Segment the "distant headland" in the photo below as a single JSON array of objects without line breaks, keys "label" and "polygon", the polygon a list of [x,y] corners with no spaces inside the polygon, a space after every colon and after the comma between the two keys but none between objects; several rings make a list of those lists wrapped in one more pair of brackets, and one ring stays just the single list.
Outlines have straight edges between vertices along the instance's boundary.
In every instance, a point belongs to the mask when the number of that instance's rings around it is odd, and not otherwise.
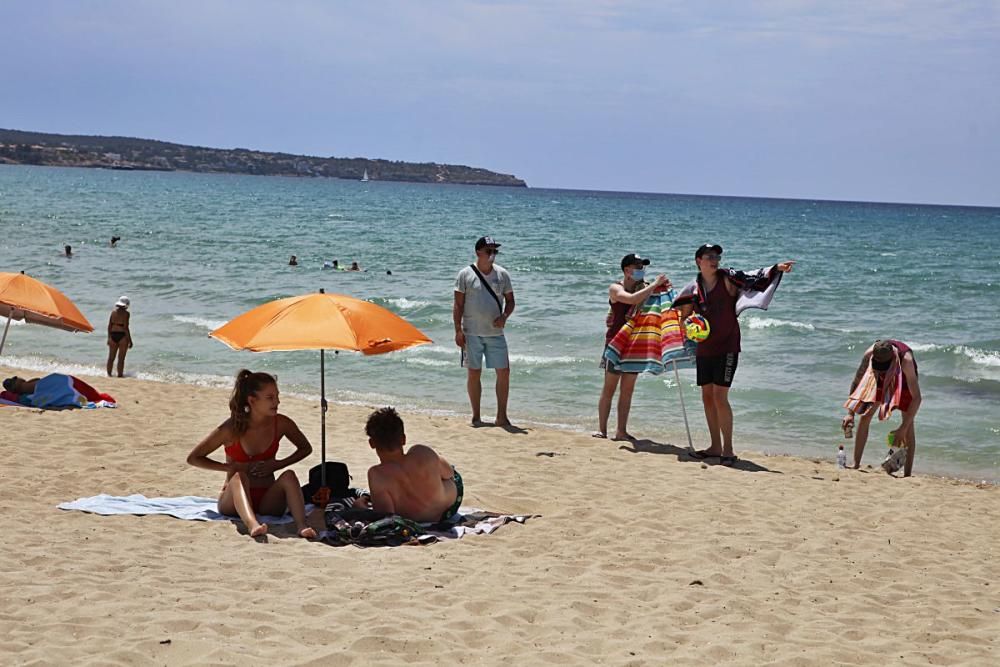
[{"label": "distant headland", "polygon": [[0,129],[0,164],[14,164],[135,170],[178,171],[333,178],[359,180],[527,187],[526,182],[513,176],[470,166],[430,163],[415,163],[380,159],[320,157],[258,151],[246,149],[220,149],[185,145],[154,140],[112,136],[78,136]]}]

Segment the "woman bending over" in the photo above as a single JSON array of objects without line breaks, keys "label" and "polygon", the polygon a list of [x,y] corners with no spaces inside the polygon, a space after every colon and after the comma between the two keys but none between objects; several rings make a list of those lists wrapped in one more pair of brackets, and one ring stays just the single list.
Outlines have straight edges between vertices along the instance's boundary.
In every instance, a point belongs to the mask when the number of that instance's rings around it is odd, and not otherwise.
[{"label": "woman bending over", "polygon": [[[243,369],[238,374],[230,402],[231,416],[200,442],[187,457],[187,462],[196,467],[226,472],[226,481],[218,500],[219,512],[229,515],[238,514],[253,537],[264,535],[268,526],[257,521],[256,513],[281,516],[288,508],[293,517],[300,537],[316,538],[316,530],[306,525],[304,499],[298,479],[293,471],[285,470],[276,479],[274,473],[306,458],[312,451],[311,445],[292,419],[278,413],[279,397],[276,379],[267,373],[256,373]],[[276,459],[280,440],[286,436],[296,448],[294,453],[282,459]],[[225,448],[225,463],[212,460],[207,456],[221,447]]]}]

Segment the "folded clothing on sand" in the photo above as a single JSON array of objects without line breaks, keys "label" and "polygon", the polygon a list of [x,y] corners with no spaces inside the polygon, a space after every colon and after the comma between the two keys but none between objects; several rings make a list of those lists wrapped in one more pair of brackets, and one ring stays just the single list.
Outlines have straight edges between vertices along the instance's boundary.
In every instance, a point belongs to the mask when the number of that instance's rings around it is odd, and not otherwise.
[{"label": "folded clothing on sand", "polygon": [[321,533],[320,538],[337,546],[352,544],[356,546],[396,546],[404,544],[427,544],[442,539],[456,539],[468,534],[490,534],[500,527],[511,522],[522,523],[539,515],[507,515],[485,511],[471,507],[461,507],[456,514],[446,521],[423,523],[415,522],[396,515],[390,515],[369,510],[354,510],[339,500],[335,500],[326,507],[325,520],[328,530]]}]

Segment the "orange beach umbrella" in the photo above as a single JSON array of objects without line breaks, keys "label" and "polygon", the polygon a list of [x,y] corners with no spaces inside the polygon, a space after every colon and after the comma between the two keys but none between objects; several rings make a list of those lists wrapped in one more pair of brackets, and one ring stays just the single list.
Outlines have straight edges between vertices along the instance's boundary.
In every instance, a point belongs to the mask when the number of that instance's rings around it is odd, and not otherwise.
[{"label": "orange beach umbrella", "polygon": [[0,316],[7,319],[0,345],[0,354],[6,339],[11,320],[19,320],[74,332],[91,332],[94,328],[70,299],[57,289],[22,273],[0,273]]},{"label": "orange beach umbrella", "polygon": [[[208,334],[234,349],[258,352],[273,351],[320,350],[321,396],[321,460],[326,463],[325,420],[327,405],[325,394],[325,349],[359,351],[366,355],[380,354],[433,342],[407,321],[381,306],[345,295],[327,294],[322,289],[317,293],[280,299],[259,306],[235,318]],[[325,464],[321,486],[325,486]]]}]

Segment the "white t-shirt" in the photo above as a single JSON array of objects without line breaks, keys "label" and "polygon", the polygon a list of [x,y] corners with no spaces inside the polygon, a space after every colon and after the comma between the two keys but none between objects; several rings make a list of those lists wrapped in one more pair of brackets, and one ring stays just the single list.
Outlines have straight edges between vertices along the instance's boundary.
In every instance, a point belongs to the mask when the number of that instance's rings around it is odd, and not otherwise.
[{"label": "white t-shirt", "polygon": [[[493,321],[502,314],[502,310],[488,290],[484,287],[471,266],[466,266],[458,272],[455,282],[455,291],[463,293],[465,297],[462,325],[462,329],[465,334],[480,336],[499,336],[504,334],[504,329],[493,326]],[[491,272],[483,275],[500,300],[500,305],[505,303],[505,295],[513,291],[509,273],[499,265],[494,264]]]}]

